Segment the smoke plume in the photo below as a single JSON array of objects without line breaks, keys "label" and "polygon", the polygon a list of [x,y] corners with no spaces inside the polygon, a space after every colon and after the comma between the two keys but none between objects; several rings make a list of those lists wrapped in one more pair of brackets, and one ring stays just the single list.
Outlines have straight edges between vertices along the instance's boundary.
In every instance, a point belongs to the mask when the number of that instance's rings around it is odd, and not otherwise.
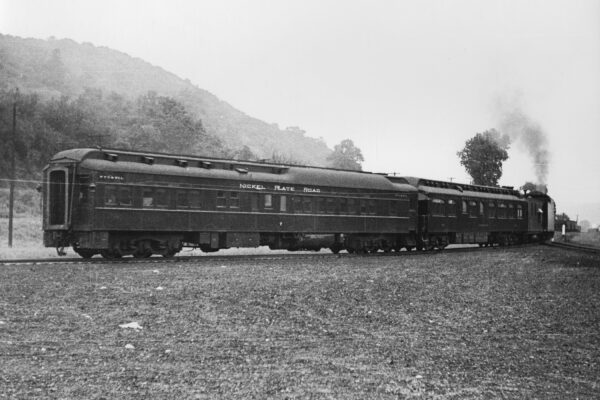
[{"label": "smoke plume", "polygon": [[517,106],[511,107],[501,107],[500,119],[499,123],[501,133],[508,135],[513,143],[518,143],[524,148],[531,157],[537,179],[539,185],[545,185],[547,181],[548,169],[550,156],[548,148],[548,139],[540,124],[532,120]]}]

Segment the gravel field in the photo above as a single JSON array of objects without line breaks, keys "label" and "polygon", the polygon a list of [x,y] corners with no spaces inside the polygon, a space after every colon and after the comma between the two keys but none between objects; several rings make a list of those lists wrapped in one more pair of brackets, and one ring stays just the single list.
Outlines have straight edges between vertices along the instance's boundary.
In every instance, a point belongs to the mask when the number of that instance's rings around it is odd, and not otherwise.
[{"label": "gravel field", "polygon": [[344,257],[318,261],[208,261],[196,264],[72,265],[0,266],[0,398],[63,398],[67,399],[152,398],[169,399],[240,398],[386,399],[421,398],[444,399],[487,398],[590,399],[600,397],[600,257],[541,246],[470,253],[446,253],[392,257]]}]

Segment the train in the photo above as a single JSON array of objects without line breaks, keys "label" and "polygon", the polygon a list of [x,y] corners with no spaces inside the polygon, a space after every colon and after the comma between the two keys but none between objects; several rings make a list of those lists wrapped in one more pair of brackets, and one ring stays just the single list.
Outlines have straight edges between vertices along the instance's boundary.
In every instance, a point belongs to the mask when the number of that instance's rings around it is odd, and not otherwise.
[{"label": "train", "polygon": [[504,245],[548,240],[554,235],[555,203],[546,193],[536,192],[523,193],[508,187],[491,187],[385,174],[286,164],[102,148],[77,148],[62,151],[53,156],[43,171],[42,196],[44,245],[59,250],[70,247],[84,259],[98,255],[109,259],[130,256],[141,258],[157,255],[172,257],[184,248],[198,248],[207,253],[229,248],[267,246],[271,249],[302,250],[329,249],[333,252],[364,253],[442,249],[451,244]]}]

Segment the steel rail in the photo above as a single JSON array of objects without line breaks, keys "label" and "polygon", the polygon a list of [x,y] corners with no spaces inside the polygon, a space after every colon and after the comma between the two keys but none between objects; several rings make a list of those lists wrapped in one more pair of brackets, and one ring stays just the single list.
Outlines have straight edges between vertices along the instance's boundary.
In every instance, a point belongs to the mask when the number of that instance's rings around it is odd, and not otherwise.
[{"label": "steel rail", "polygon": [[546,245],[552,247],[560,248],[588,253],[596,254],[600,254],[600,248],[576,243],[562,242],[547,242]]},{"label": "steel rail", "polygon": [[87,259],[79,257],[67,258],[58,257],[48,258],[13,259],[0,259],[0,265],[36,265],[59,264],[128,264],[151,263],[180,263],[222,261],[242,261],[299,259],[340,258],[375,257],[416,256],[449,253],[472,252],[480,252],[528,247],[538,244],[521,244],[519,245],[484,247],[452,247],[441,250],[411,251],[366,253],[360,254],[340,253],[336,254],[330,253],[305,251],[271,254],[233,254],[178,256],[168,258],[159,256],[155,256],[147,258],[140,258],[126,257],[114,259],[109,259],[98,257]]}]

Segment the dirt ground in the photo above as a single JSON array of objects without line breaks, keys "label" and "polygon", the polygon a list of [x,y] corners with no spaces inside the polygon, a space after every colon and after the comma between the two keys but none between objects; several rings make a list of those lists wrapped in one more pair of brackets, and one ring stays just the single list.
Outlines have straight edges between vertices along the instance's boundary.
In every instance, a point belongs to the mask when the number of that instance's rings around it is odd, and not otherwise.
[{"label": "dirt ground", "polygon": [[1,266],[0,274],[0,398],[150,398],[171,399],[240,398],[384,399],[423,398],[443,399],[488,398],[590,399],[600,397],[600,257],[541,246],[480,252],[388,257],[346,257],[316,260],[209,261],[177,264]]}]

